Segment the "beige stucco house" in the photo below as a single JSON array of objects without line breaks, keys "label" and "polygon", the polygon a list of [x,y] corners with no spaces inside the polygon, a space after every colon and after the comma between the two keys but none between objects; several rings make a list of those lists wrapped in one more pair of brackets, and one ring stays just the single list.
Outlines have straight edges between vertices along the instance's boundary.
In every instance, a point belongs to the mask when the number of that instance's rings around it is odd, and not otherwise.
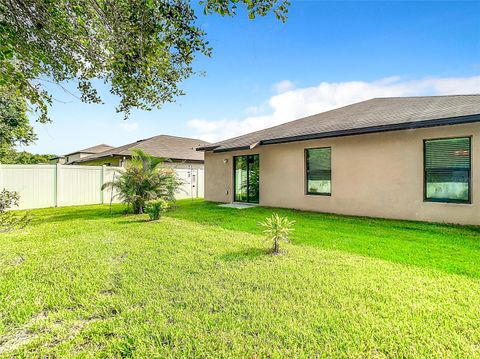
[{"label": "beige stucco house", "polygon": [[266,206],[291,208],[351,215],[480,225],[480,95],[387,98],[377,98],[315,115],[199,148],[205,153],[205,199],[217,202],[251,202]]},{"label": "beige stucco house", "polygon": [[196,147],[208,145],[210,143],[197,139],[165,135],[159,135],[121,146],[108,148],[104,151],[79,158],[68,163],[79,165],[93,165],[100,166],[102,165],[123,167],[127,161],[131,158],[132,150],[136,148],[143,150],[146,154],[166,159],[165,165],[180,169],[203,169],[204,163],[204,153],[196,151]]}]

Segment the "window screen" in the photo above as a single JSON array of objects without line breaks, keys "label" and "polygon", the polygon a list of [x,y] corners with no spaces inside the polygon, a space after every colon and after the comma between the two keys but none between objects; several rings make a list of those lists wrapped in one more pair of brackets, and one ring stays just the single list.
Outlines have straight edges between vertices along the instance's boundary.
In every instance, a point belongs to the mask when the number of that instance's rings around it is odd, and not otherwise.
[{"label": "window screen", "polygon": [[430,201],[443,202],[466,203],[470,203],[470,184],[471,164],[470,137],[464,137],[462,138],[438,139],[424,141],[424,155],[425,185],[424,191],[425,195],[425,200]]},{"label": "window screen", "polygon": [[331,193],[331,148],[319,148],[315,149],[306,149],[306,190],[307,194],[330,195]]}]

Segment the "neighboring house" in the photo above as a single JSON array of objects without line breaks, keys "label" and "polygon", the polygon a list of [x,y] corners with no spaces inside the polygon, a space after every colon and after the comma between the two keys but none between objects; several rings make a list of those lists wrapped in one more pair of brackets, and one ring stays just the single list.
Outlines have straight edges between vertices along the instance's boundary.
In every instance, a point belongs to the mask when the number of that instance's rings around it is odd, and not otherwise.
[{"label": "neighboring house", "polygon": [[98,145],[81,150],[70,153],[63,156],[64,158],[64,163],[68,164],[72,164],[85,157],[100,153],[107,150],[114,148],[114,147],[109,145],[103,144],[99,144],[101,145]]},{"label": "neighboring house", "polygon": [[118,147],[108,149],[108,150],[81,158],[72,163],[82,165],[95,165],[124,166],[127,161],[131,158],[131,150],[137,148],[142,150],[149,155],[166,159],[166,164],[181,169],[203,169],[204,157],[203,153],[196,151],[196,147],[208,145],[208,142],[196,139],[164,135],[156,136]]},{"label": "neighboring house", "polygon": [[65,156],[59,156],[55,157],[49,158],[49,163],[52,164],[64,164],[66,163],[66,159]]},{"label": "neighboring house", "polygon": [[480,225],[480,95],[445,96],[390,98],[378,98],[354,104],[199,148],[205,152],[205,199],[218,202],[250,202],[273,207],[283,207],[351,215]]}]

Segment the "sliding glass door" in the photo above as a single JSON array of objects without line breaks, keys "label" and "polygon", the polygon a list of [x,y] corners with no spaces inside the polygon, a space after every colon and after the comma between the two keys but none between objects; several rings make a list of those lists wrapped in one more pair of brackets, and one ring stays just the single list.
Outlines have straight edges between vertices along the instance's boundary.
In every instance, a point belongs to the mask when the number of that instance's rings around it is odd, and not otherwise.
[{"label": "sliding glass door", "polygon": [[234,200],[238,202],[259,203],[259,154],[254,155],[234,156]]},{"label": "sliding glass door", "polygon": [[247,156],[235,156],[234,159],[234,201],[239,202],[248,202],[248,191],[247,193],[248,185],[248,169]]}]

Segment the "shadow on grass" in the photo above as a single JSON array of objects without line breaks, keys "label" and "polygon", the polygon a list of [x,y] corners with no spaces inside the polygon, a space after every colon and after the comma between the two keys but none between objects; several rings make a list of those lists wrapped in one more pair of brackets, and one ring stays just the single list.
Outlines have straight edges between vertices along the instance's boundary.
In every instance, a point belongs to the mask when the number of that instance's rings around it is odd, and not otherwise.
[{"label": "shadow on grass", "polygon": [[[362,217],[348,216],[325,213],[320,213],[278,208],[258,207],[240,210],[220,207],[215,203],[199,201],[180,202],[176,209],[166,213],[164,217],[168,217],[239,232],[259,234],[258,222],[276,212],[296,221],[291,237],[293,244],[311,246],[329,250],[337,250],[358,255],[380,259],[401,264],[438,270],[448,273],[480,278],[480,267],[476,264],[480,263],[480,226],[469,226]],[[236,260],[236,257],[245,258],[255,256],[255,251],[225,255],[225,260]]]},{"label": "shadow on grass", "polygon": [[159,223],[160,220],[151,220],[148,216],[141,214],[128,214],[121,216],[117,217],[115,222],[116,224],[125,225],[143,223],[148,224],[152,224]]},{"label": "shadow on grass", "polygon": [[[240,210],[220,207],[216,204],[202,201],[178,201],[177,206],[161,218],[172,218],[237,232],[260,234],[258,222],[276,212],[296,221],[291,239],[294,244],[312,246],[327,249],[336,250],[413,266],[436,269],[446,272],[480,278],[480,227],[368,218],[309,212],[287,209],[278,209],[259,207]],[[124,215],[125,205],[114,204],[111,215],[108,205],[102,205],[55,208],[33,211],[33,227],[43,222],[92,221],[96,224],[105,221],[116,224],[122,224],[122,228],[129,225],[149,224],[144,216]],[[226,261],[251,260],[265,254],[261,249],[251,248],[234,253],[225,254],[222,259]]]},{"label": "shadow on grass", "polygon": [[[480,226],[451,224],[380,218],[354,216],[280,208],[276,208],[259,206],[241,210],[233,208],[219,207],[217,203],[194,200],[185,201],[174,207],[164,216],[196,222],[201,224],[218,226],[227,229],[251,233],[258,233],[258,222],[275,212],[296,220],[295,228],[309,226],[313,229],[320,225],[332,225],[333,230],[335,225],[340,229],[353,226],[357,230],[379,228],[383,230],[409,232],[416,234],[420,233],[444,235],[447,231],[452,234],[470,235],[476,238],[480,233]],[[478,239],[480,245],[480,237]]]},{"label": "shadow on grass", "polygon": [[88,221],[98,221],[125,217],[125,206],[116,205],[113,207],[111,213],[108,206],[94,205],[96,206],[81,206],[65,207],[49,208],[37,210],[29,210],[30,215],[32,220],[31,225],[37,225],[46,222],[52,223],[53,222],[64,222],[79,221],[83,220]]},{"label": "shadow on grass", "polygon": [[256,248],[252,247],[252,248],[245,249],[238,251],[224,254],[217,257],[221,260],[229,262],[240,261],[251,261],[264,256],[271,255],[272,252],[270,248]]}]

